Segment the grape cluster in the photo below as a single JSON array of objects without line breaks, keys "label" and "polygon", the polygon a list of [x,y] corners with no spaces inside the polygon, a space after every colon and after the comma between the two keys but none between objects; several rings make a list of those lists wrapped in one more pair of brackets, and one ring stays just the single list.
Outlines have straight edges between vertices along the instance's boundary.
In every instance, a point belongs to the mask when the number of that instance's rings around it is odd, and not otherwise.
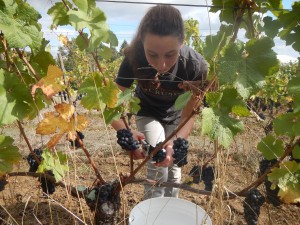
[{"label": "grape cluster", "polygon": [[[36,172],[38,168],[39,164],[38,163],[34,158],[33,154],[31,153],[26,157],[28,158],[26,158],[29,165],[30,166],[29,171],[30,172]],[[43,159],[42,155],[43,151],[44,150],[38,149],[34,149],[33,151],[39,160],[42,161]]]},{"label": "grape cluster", "polygon": [[[40,179],[41,185],[43,192],[49,194],[53,194],[55,191],[55,184],[49,180],[47,180],[45,176],[42,176]],[[52,171],[50,170],[45,173],[48,175],[49,175],[53,176],[54,179],[54,176],[54,175]]]},{"label": "grape cluster", "polygon": [[191,176],[193,179],[193,183],[198,184],[201,182],[201,167],[197,165],[194,165],[191,170],[190,169],[189,176]]},{"label": "grape cluster", "polygon": [[[156,154],[152,156],[152,160],[156,162],[157,163],[164,161],[166,157],[166,150],[164,149],[160,149]],[[153,152],[154,149],[159,146],[162,142],[158,142],[160,143],[157,143],[155,147],[151,146],[150,146],[149,151],[148,155],[149,154],[152,152]]]},{"label": "grape cluster", "polygon": [[179,167],[181,167],[187,164],[187,154],[189,145],[188,141],[183,138],[177,138],[177,139],[173,141],[173,145],[174,155],[173,153],[174,163]]},{"label": "grape cluster", "polygon": [[261,193],[255,188],[253,188],[248,191],[245,199],[243,204],[244,212],[244,216],[247,223],[247,225],[257,225],[258,223],[258,219],[260,212],[260,208],[263,204],[265,201],[265,199]]},{"label": "grape cluster", "polygon": [[[279,198],[278,196],[279,188],[277,185],[275,189],[271,189],[271,187],[272,183],[268,180],[268,177],[265,178],[264,184],[266,189],[266,193],[268,201],[274,206],[279,206],[281,203]],[[276,159],[271,160],[263,159],[259,162],[259,171],[260,175],[264,174],[268,168],[272,167],[277,161]]]},{"label": "grape cluster", "polygon": [[127,129],[121,129],[117,131],[117,138],[118,138],[117,142],[122,148],[123,149],[130,151],[138,149],[140,146],[138,141],[133,139],[133,135],[131,131]]},{"label": "grape cluster", "polygon": [[119,208],[121,204],[120,192],[117,192],[115,189],[115,182],[111,182],[113,183],[107,183],[100,186],[97,186],[92,189],[91,189],[89,193],[94,192],[94,194],[95,198],[91,199],[88,194],[86,197],[87,205],[88,203],[89,207],[94,211],[96,209],[97,205],[100,206],[108,202],[112,203],[117,207],[115,208]]},{"label": "grape cluster", "polygon": [[205,188],[205,190],[210,191],[212,191],[213,184],[214,178],[214,168],[211,166],[209,166],[205,167],[207,166],[203,167],[202,166],[201,177],[204,182]]},{"label": "grape cluster", "polygon": [[[74,147],[74,144],[76,148],[80,148],[81,146],[77,139],[77,138],[73,141],[74,140],[69,140],[69,142],[70,142],[72,147]],[[84,135],[82,132],[78,131],[76,131],[77,135],[79,139],[83,140],[85,136]]]}]

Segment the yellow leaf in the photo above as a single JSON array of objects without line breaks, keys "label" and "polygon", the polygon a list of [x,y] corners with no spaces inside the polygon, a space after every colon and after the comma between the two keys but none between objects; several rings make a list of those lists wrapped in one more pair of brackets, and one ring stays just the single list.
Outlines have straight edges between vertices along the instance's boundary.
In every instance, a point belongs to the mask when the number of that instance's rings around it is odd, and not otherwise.
[{"label": "yellow leaf", "polygon": [[278,193],[282,202],[289,204],[294,203],[300,203],[300,185],[297,185],[295,186],[299,188],[292,188],[290,187],[284,190],[280,189],[280,191]]},{"label": "yellow leaf", "polygon": [[56,111],[57,112],[58,112],[63,119],[68,120],[72,117],[75,111],[75,107],[72,105],[64,103],[60,103],[62,104],[58,104],[54,106]]},{"label": "yellow leaf", "polygon": [[70,123],[69,121],[64,119],[64,118],[60,116],[58,117],[57,118],[57,124],[56,124],[57,126],[61,133],[62,132],[66,132],[70,130]]},{"label": "yellow leaf", "polygon": [[60,34],[58,37],[58,38],[62,44],[66,46],[68,44],[68,40],[69,41],[67,36]]},{"label": "yellow leaf", "polygon": [[57,128],[58,121],[56,116],[55,116],[54,112],[49,112],[51,113],[46,113],[44,119],[40,122],[39,123],[36,129],[36,133],[39,134],[45,135],[48,134],[52,134],[56,132]]},{"label": "yellow leaf", "polygon": [[76,130],[78,131],[82,131],[86,129],[88,125],[88,120],[85,116],[79,115],[77,115],[77,125]]},{"label": "yellow leaf", "polygon": [[36,89],[41,88],[43,92],[47,97],[47,98],[51,98],[52,96],[56,94],[60,91],[64,89],[65,89],[65,85],[62,84],[63,73],[58,67],[53,65],[49,65],[47,73],[47,75],[39,80],[32,88],[31,93],[34,98],[36,90]]},{"label": "yellow leaf", "polygon": [[50,149],[51,149],[55,146],[57,145],[57,144],[64,134],[63,131],[62,133],[56,134],[51,138],[47,144],[47,148]]}]

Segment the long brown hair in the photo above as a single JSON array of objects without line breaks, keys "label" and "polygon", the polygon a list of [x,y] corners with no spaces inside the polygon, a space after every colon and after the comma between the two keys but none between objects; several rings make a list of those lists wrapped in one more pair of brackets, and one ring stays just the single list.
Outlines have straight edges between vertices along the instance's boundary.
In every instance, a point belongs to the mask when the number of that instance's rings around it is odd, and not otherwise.
[{"label": "long brown hair", "polygon": [[147,62],[143,46],[143,41],[146,34],[149,33],[156,35],[163,36],[167,36],[171,35],[177,37],[180,42],[182,43],[184,39],[184,23],[181,14],[178,9],[170,5],[157,5],[150,8],[141,21],[138,29],[136,35],[131,42],[131,43],[125,50],[125,54],[129,61],[135,73],[137,69],[143,62]]}]

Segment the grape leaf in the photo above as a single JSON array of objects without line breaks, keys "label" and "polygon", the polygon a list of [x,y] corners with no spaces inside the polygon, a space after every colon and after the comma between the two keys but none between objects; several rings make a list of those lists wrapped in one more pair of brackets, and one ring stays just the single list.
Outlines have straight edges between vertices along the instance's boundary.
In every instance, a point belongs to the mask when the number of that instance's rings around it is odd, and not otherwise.
[{"label": "grape leaf", "polygon": [[206,100],[209,106],[210,105],[212,107],[216,107],[218,105],[221,100],[223,93],[221,92],[209,92],[207,93],[206,94]]},{"label": "grape leaf", "polygon": [[207,135],[212,139],[214,140],[218,140],[220,144],[224,146],[225,148],[229,147],[233,140],[233,137],[239,132],[243,131],[244,129],[243,125],[241,122],[222,113],[219,110],[210,108],[204,108],[202,111],[202,133],[203,135]]},{"label": "grape leaf", "polygon": [[51,112],[45,113],[44,118],[41,122],[39,122],[36,129],[36,133],[44,135],[55,134],[55,135],[51,137],[47,144],[47,148],[51,149],[57,144],[64,134],[75,134],[76,130],[82,131],[87,128],[88,123],[86,117],[79,115],[78,114],[75,121],[74,116],[74,106],[62,103],[55,106],[56,112]]},{"label": "grape leaf", "polygon": [[96,109],[100,110],[100,109],[105,107],[105,106],[101,99],[101,89],[103,86],[103,82],[102,78],[99,73],[91,73],[83,82],[80,87],[78,91],[78,93],[86,93],[86,97],[84,95],[81,101],[82,106],[89,110],[92,109]]},{"label": "grape leaf", "polygon": [[184,108],[192,96],[194,94],[190,91],[188,91],[184,93],[180,95],[179,95],[175,102],[175,108],[176,110],[180,110]]},{"label": "grape leaf", "polygon": [[0,100],[1,104],[0,111],[0,125],[13,123],[17,119],[21,120],[25,118],[30,118],[30,119],[34,118],[37,114],[39,109],[43,108],[45,106],[42,102],[41,98],[37,98],[34,102],[30,93],[29,92],[29,87],[19,80],[17,74],[5,72],[3,69],[0,69]]},{"label": "grape leaf", "polygon": [[78,9],[86,13],[88,12],[88,1],[86,0],[73,0],[74,4],[78,7]]},{"label": "grape leaf", "polygon": [[64,176],[65,172],[69,171],[68,170],[67,161],[67,155],[61,152],[57,152],[55,153],[50,151],[46,149],[44,149],[42,154],[43,160],[42,159],[41,163],[38,168],[37,172],[43,173],[49,170],[52,170],[55,178],[56,182],[61,181]]},{"label": "grape leaf", "polygon": [[258,149],[267,160],[277,159],[277,158],[281,157],[284,152],[283,143],[283,141],[279,139],[275,139],[272,135],[268,135],[262,139],[260,143],[258,143],[257,147]]},{"label": "grape leaf", "polygon": [[294,137],[300,135],[300,114],[298,113],[288,113],[278,116],[275,120],[274,118],[273,124],[274,130],[277,135],[286,135],[293,138]]},{"label": "grape leaf", "polygon": [[285,203],[299,203],[300,201],[300,164],[299,164],[294,161],[287,161],[280,164],[280,168],[274,168],[268,176],[268,178],[272,183],[277,185],[280,189],[278,193],[278,196],[279,194],[281,200]]},{"label": "grape leaf", "polygon": [[51,97],[64,89],[65,89],[65,85],[61,84],[62,83],[63,73],[58,67],[53,65],[49,65],[47,73],[47,76],[46,76],[42,78],[34,85],[33,85],[31,93],[34,97],[37,88],[41,88],[44,94],[49,98],[51,98]]},{"label": "grape leaf", "polygon": [[[69,17],[67,14],[67,10],[65,6],[62,2],[56,2],[46,13],[52,17],[52,23],[51,27],[52,29],[55,28],[60,25],[62,26],[64,25],[68,25],[69,23]],[[69,7],[73,6],[67,1],[66,1]]]},{"label": "grape leaf", "polygon": [[221,24],[220,31],[218,31],[216,35],[208,35],[205,40],[205,45],[203,51],[204,51],[205,59],[208,59],[213,60],[220,55],[224,46],[229,43],[231,32],[232,34],[232,26],[228,26],[222,25]]},{"label": "grape leaf", "polygon": [[269,75],[275,72],[279,67],[275,52],[271,49],[274,45],[273,41],[269,38],[265,37],[260,39],[252,39],[247,42],[245,46],[241,43],[230,43],[224,50],[224,57],[220,60],[219,73],[219,80],[221,84],[234,85],[240,95],[245,99],[246,99],[251,95],[256,93],[264,84],[265,76]]},{"label": "grape leaf", "polygon": [[37,63],[44,73],[46,74],[49,66],[51,65],[55,65],[55,60],[53,58],[52,54],[50,52],[43,50],[39,51],[37,53],[30,57],[30,62],[33,63]]},{"label": "grape leaf", "polygon": [[[0,24],[1,30],[5,37],[7,42],[8,43],[10,47],[23,48],[27,47],[32,45],[32,35],[37,34],[35,35],[39,36],[39,34],[36,30],[28,28],[28,27],[22,25],[19,21],[12,18],[7,17],[1,10],[0,13]],[[32,31],[32,33],[29,32]]]},{"label": "grape leaf", "polygon": [[294,112],[300,112],[300,77],[294,77],[289,81],[288,86],[288,93],[293,99],[293,108]]},{"label": "grape leaf", "polygon": [[103,112],[104,119],[106,124],[110,124],[113,120],[121,119],[120,118],[122,114],[122,109],[119,105],[119,107],[113,108],[105,108]]},{"label": "grape leaf", "polygon": [[263,18],[264,25],[263,29],[268,37],[272,38],[272,39],[278,35],[279,30],[282,26],[279,20],[273,20],[272,17],[268,16],[267,16]]},{"label": "grape leaf", "polygon": [[296,145],[292,152],[292,154],[293,158],[298,159],[300,159],[300,145]]},{"label": "grape leaf", "polygon": [[119,89],[115,83],[111,80],[107,80],[107,86],[105,86],[100,90],[102,99],[101,99],[107,106],[107,107],[111,108],[115,107],[116,104],[118,99],[118,94],[120,90]]},{"label": "grape leaf", "polygon": [[0,135],[0,176],[6,173],[11,171],[13,169],[13,165],[14,163],[18,163],[21,158],[21,154],[19,153],[19,149],[15,146],[13,144],[14,140],[11,137]]}]

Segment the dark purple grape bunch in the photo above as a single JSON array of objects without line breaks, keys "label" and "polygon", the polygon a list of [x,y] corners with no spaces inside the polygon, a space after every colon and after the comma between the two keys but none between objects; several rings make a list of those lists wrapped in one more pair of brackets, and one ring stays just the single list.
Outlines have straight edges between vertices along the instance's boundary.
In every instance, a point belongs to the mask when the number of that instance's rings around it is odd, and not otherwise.
[{"label": "dark purple grape bunch", "polygon": [[193,179],[193,183],[198,184],[201,182],[201,167],[197,165],[194,165],[191,170],[190,169],[189,176],[191,176]]},{"label": "dark purple grape bunch", "polygon": [[[268,180],[268,177],[266,177],[264,183],[266,191],[266,196],[269,203],[276,207],[282,204],[278,196],[279,188],[277,185],[275,189],[271,188],[272,184],[273,183]],[[264,158],[259,163],[259,176],[263,175],[264,173],[276,163],[277,163],[277,159],[268,160]]]},{"label": "dark purple grape bunch", "polygon": [[258,220],[260,213],[260,209],[264,202],[265,202],[265,200],[264,196],[255,188],[251,189],[247,192],[245,199],[243,203],[244,212],[244,216],[247,223],[247,225],[256,225],[258,224]]},{"label": "dark purple grape bunch", "polygon": [[174,163],[179,167],[181,167],[187,164],[187,156],[189,144],[187,140],[183,138],[177,138],[177,139],[173,141],[173,145],[174,155],[173,153]]},{"label": "dark purple grape bunch", "polygon": [[91,209],[92,211],[96,210],[96,207],[100,207],[105,203],[109,203],[107,202],[113,203],[118,209],[121,204],[120,192],[116,190],[115,186],[116,188],[115,182],[111,182],[113,183],[106,183],[100,186],[97,186],[90,190],[86,196],[85,197],[86,201],[88,205]]},{"label": "dark purple grape bunch", "polygon": [[[157,153],[152,156],[152,160],[157,163],[164,161],[166,157],[166,150],[164,149],[160,149]],[[154,151],[155,148],[159,146],[162,142],[158,142],[160,143],[157,143],[155,147],[151,146],[150,146],[148,154],[149,154]]]},{"label": "dark purple grape bunch", "polygon": [[[55,191],[55,183],[51,181],[44,176],[42,175],[40,179],[42,189],[44,193],[49,194],[53,194]],[[52,171],[50,170],[46,171],[46,174],[52,176],[54,179],[54,175]]]},{"label": "dark purple grape bunch", "polygon": [[128,151],[132,151],[138,149],[140,146],[138,141],[133,139],[133,135],[131,131],[127,129],[121,129],[117,131],[117,139],[118,137],[117,143],[124,149]]},{"label": "dark purple grape bunch", "polygon": [[202,168],[201,175],[201,179],[204,183],[205,187],[204,189],[207,191],[212,191],[214,178],[214,168],[211,166],[203,166]]},{"label": "dark purple grape bunch", "polygon": [[[29,171],[30,172],[36,172],[38,168],[39,164],[38,163],[35,159],[32,153],[31,153],[26,157],[28,158],[26,158],[29,165],[30,166]],[[39,160],[42,161],[43,159],[42,155],[43,151],[44,150],[38,149],[34,149],[33,151]]]}]

